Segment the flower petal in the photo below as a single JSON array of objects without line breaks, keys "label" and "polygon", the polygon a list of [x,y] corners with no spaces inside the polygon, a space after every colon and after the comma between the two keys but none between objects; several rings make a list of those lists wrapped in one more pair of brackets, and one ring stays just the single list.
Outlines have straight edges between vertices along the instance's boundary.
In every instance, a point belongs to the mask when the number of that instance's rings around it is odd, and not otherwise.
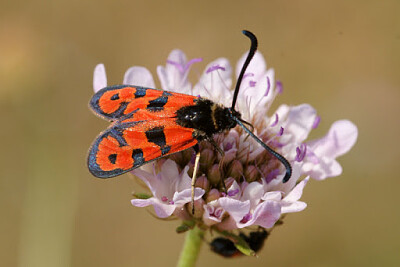
[{"label": "flower petal", "polygon": [[272,201],[265,201],[257,206],[257,207],[253,214],[253,220],[248,222],[246,226],[251,225],[258,225],[265,228],[271,228],[276,222],[280,217],[281,213],[281,206],[278,202]]},{"label": "flower petal", "polygon": [[[292,134],[292,142],[299,143],[303,142],[307,138],[309,133],[312,129],[315,120],[316,114],[315,109],[311,106],[307,104],[303,104],[297,106],[291,107],[284,125],[284,135],[290,133]],[[282,115],[278,114],[281,119]]]},{"label": "flower petal", "polygon": [[[252,73],[257,80],[261,75],[263,75],[266,70],[266,63],[264,58],[262,54],[258,51],[257,51],[254,56],[249,65],[245,73]],[[248,53],[249,52],[245,52],[242,56],[237,63],[235,71],[236,77],[239,77],[240,72],[247,57]]]},{"label": "flower petal", "polygon": [[326,157],[321,157],[323,158],[318,158],[318,163],[308,161],[308,160],[305,161],[302,167],[304,173],[316,180],[322,180],[326,178],[333,177],[340,175],[342,172],[342,168],[340,164],[334,159],[333,159]]},{"label": "flower petal", "polygon": [[281,201],[282,209],[282,213],[298,212],[304,210],[307,206],[307,204],[298,200],[302,197],[303,190],[309,179],[309,177],[306,177],[306,178],[295,186],[292,191],[288,193],[286,197]]},{"label": "flower petal", "polygon": [[358,133],[357,127],[352,122],[345,120],[341,120],[332,124],[332,125],[327,135],[320,139],[306,143],[309,148],[302,168],[304,173],[317,180],[321,180],[330,177],[334,177],[340,175],[342,172],[342,168],[335,158],[348,152],[355,143],[357,139]]},{"label": "flower petal", "polygon": [[187,60],[186,55],[180,50],[176,49],[171,52],[168,57],[166,66],[158,66],[157,69],[158,76],[160,80],[162,89],[168,91],[172,91],[184,93],[189,94],[190,88],[190,84],[187,79],[187,72],[186,68]]},{"label": "flower petal", "polygon": [[[231,91],[230,89],[232,84],[231,73],[232,72],[230,64],[228,60],[224,58],[220,58],[207,65],[204,72],[201,77],[198,84],[195,85],[193,89],[193,95],[200,95],[216,102],[216,103],[220,103],[226,106],[229,106],[232,100],[231,95]],[[216,70],[209,72],[206,71],[214,67],[218,66],[222,68],[216,68]]]},{"label": "flower petal", "polygon": [[249,213],[250,209],[250,202],[249,200],[245,201],[242,201],[234,199],[227,197],[222,197],[219,199],[219,203],[224,210],[228,212],[233,219],[238,223],[242,220],[245,215]]},{"label": "flower petal", "polygon": [[309,180],[309,177],[306,177],[306,178],[295,186],[284,198],[283,201],[290,202],[294,202],[298,201],[301,197],[305,186]]},{"label": "flower petal", "polygon": [[94,71],[93,84],[93,88],[95,93],[101,89],[107,86],[107,80],[106,73],[105,69],[104,64],[97,64]]},{"label": "flower petal", "polygon": [[160,202],[158,199],[154,198],[150,198],[148,199],[132,199],[131,201],[132,205],[136,206],[137,207],[145,207],[151,205],[153,205],[155,212],[156,213],[158,217],[163,218],[169,217],[173,213],[175,209],[175,205],[165,204]]},{"label": "flower petal", "polygon": [[[179,192],[175,192],[173,197],[174,205],[177,205],[175,206],[180,207],[192,201],[191,192],[191,188]],[[205,191],[204,189],[199,188],[195,188],[194,193],[194,200],[198,200],[199,199],[204,195]]]},{"label": "flower petal", "polygon": [[287,213],[299,212],[303,210],[307,207],[307,204],[305,202],[297,201],[298,202],[290,203],[290,205],[287,205],[283,203],[282,204],[281,212],[282,214]]},{"label": "flower petal", "polygon": [[123,83],[123,84],[130,85],[134,85],[153,88],[155,87],[155,84],[152,76],[150,72],[150,71],[143,67],[135,66],[130,68],[125,72]]},{"label": "flower petal", "polygon": [[255,207],[259,202],[264,193],[262,184],[258,182],[252,182],[243,190],[243,194],[241,199],[242,201],[249,200],[250,202],[250,207]]},{"label": "flower petal", "polygon": [[354,145],[357,139],[358,135],[358,130],[356,126],[350,121],[346,120],[340,120],[333,123],[327,135],[320,139],[313,141],[309,142],[308,145],[316,155],[323,155],[328,157],[335,158],[344,154],[348,152]]}]

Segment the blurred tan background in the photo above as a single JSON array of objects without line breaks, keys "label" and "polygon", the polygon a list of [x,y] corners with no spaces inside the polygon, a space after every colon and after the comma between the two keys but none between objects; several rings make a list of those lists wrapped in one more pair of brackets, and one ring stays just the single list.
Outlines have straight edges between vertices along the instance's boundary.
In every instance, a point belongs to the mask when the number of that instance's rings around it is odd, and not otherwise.
[{"label": "blurred tan background", "polygon": [[105,63],[110,84],[121,83],[124,71],[132,65],[145,66],[156,76],[156,65],[164,64],[170,51],[175,48],[183,49],[190,58],[203,57],[204,61],[195,66],[200,73],[208,62],[222,56],[228,58],[233,65],[248,48],[249,42],[241,33],[242,28],[253,31],[259,39],[259,49],[284,85],[284,94],[277,99],[275,107],[281,103],[297,104],[310,102],[322,116],[322,122],[312,137],[322,136],[336,119],[348,118],[359,126],[359,139],[353,151],[339,159],[344,169],[343,176],[322,182],[311,181],[306,187],[303,198],[310,206],[303,212],[288,216],[283,226],[274,231],[258,258],[224,259],[211,253],[205,242],[200,255],[199,266],[318,266],[400,266],[399,164],[400,110],[400,1],[223,1],[146,1],[30,1],[2,1],[0,9],[0,115],[2,120],[0,167],[0,266],[75,266],[79,267],[134,266],[175,266],[184,236],[174,233],[178,221],[165,222],[152,218],[146,210],[130,206],[131,193],[135,185],[128,175],[106,181],[91,177],[86,168],[86,153],[95,136],[109,125],[89,112],[87,104],[92,94],[92,73],[96,64]]}]

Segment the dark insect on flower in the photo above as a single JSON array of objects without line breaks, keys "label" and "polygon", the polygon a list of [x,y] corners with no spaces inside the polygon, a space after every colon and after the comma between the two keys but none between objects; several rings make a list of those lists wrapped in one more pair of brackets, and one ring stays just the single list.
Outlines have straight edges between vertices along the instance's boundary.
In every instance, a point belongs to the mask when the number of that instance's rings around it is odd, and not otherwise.
[{"label": "dark insect on flower", "polygon": [[[231,258],[244,255],[235,245],[235,244],[231,239],[223,237],[220,237],[213,239],[210,245],[211,250],[217,254],[227,258]],[[239,234],[239,237],[243,239],[251,249],[255,252],[257,252],[261,250],[263,246],[265,241],[269,234],[265,229],[258,231],[250,232],[249,235],[242,233]]]},{"label": "dark insect on flower", "polygon": [[[256,141],[283,164],[287,170],[283,182],[287,182],[291,176],[292,169],[290,163],[282,156],[273,150],[254,134],[244,124],[252,126],[241,118],[241,114],[235,110],[235,106],[239,91],[240,85],[246,70],[257,49],[257,39],[250,31],[242,31],[251,41],[251,47],[236,84],[231,107],[225,107],[205,98],[131,85],[121,85],[106,87],[97,92],[90,101],[90,106],[97,115],[112,122],[109,128],[100,134],[94,142],[89,152],[88,161],[89,171],[95,176],[101,178],[110,178],[128,172],[154,160],[194,147],[196,157],[192,180],[192,201],[196,176],[200,155],[198,143],[204,140],[210,142],[219,153],[224,154],[212,137],[218,133],[224,132],[239,125]],[[223,187],[225,181],[221,180]]]}]

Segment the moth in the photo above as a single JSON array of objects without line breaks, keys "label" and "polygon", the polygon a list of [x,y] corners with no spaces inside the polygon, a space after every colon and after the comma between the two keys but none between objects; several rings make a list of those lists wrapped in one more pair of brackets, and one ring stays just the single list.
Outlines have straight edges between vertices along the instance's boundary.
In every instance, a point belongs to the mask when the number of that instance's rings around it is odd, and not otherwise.
[{"label": "moth", "polygon": [[196,157],[192,180],[192,196],[200,156],[199,143],[203,141],[209,141],[220,154],[224,154],[212,137],[216,134],[225,132],[239,125],[256,141],[283,164],[287,170],[282,182],[287,182],[291,176],[292,170],[290,163],[281,155],[272,149],[256,136],[246,125],[252,125],[241,119],[241,113],[235,110],[235,106],[241,82],[247,68],[257,49],[258,42],[254,34],[244,29],[243,33],[251,40],[251,47],[241,71],[236,84],[231,107],[226,107],[205,98],[133,85],[119,85],[106,87],[96,92],[88,104],[95,114],[111,122],[110,126],[95,139],[89,151],[87,163],[90,172],[95,176],[101,178],[111,178],[125,173],[158,159],[193,147],[196,153]]}]

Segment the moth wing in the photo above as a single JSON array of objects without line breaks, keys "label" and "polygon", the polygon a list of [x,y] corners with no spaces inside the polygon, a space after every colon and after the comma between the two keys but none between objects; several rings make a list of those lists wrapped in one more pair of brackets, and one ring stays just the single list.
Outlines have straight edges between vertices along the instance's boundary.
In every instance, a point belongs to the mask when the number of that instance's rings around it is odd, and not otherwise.
[{"label": "moth wing", "polygon": [[88,166],[91,173],[95,176],[101,178],[110,178],[130,171],[156,159],[176,153],[192,147],[199,142],[193,135],[194,131],[192,128],[186,128],[181,126],[176,123],[174,118],[164,118],[164,119],[149,121],[131,121],[127,120],[123,122],[118,121],[114,123],[97,137],[89,151],[88,160]]},{"label": "moth wing", "polygon": [[90,101],[89,106],[96,114],[108,120],[114,121],[125,117],[137,110],[161,111],[165,108],[173,108],[177,110],[183,106],[194,105],[194,102],[197,97],[189,95],[182,94],[155,89],[131,85],[118,85],[106,87],[96,92]]}]

